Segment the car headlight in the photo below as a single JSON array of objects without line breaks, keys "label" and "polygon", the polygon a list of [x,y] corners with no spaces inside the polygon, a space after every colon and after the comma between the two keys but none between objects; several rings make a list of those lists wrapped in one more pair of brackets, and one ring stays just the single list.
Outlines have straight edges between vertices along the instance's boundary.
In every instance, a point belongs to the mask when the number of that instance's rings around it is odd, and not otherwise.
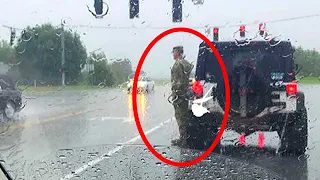
[{"label": "car headlight", "polygon": [[138,82],[138,87],[143,88],[145,88],[146,84],[147,83],[142,82]]}]

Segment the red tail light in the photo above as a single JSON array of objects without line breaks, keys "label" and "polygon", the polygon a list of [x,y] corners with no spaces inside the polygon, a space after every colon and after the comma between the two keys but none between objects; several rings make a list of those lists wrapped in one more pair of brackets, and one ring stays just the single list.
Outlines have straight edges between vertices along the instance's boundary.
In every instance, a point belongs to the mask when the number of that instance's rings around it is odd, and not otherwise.
[{"label": "red tail light", "polygon": [[239,29],[240,32],[245,32],[245,26],[243,25],[241,25]]},{"label": "red tail light", "polygon": [[290,83],[286,85],[286,89],[287,95],[293,95],[297,93],[297,83]]},{"label": "red tail light", "polygon": [[246,138],[244,134],[241,134],[239,137],[239,144],[240,146],[244,146],[246,142]]},{"label": "red tail light", "polygon": [[201,81],[195,81],[194,83],[193,81],[192,88],[193,92],[198,96],[200,96],[203,92],[203,87],[200,82]]},{"label": "red tail light", "polygon": [[240,33],[240,37],[245,37],[245,26],[243,25],[241,25],[239,29]]},{"label": "red tail light", "polygon": [[259,26],[259,33],[262,37],[264,35],[265,31],[265,23],[260,23]]},{"label": "red tail light", "polygon": [[266,24],[264,23],[260,23],[259,26],[259,31],[264,31],[265,29]]},{"label": "red tail light", "polygon": [[260,132],[258,138],[258,146],[259,148],[263,148],[265,144],[264,145],[265,140],[264,135],[262,132]]},{"label": "red tail light", "polygon": [[259,31],[261,31],[263,27],[263,24],[261,22],[259,25]]}]

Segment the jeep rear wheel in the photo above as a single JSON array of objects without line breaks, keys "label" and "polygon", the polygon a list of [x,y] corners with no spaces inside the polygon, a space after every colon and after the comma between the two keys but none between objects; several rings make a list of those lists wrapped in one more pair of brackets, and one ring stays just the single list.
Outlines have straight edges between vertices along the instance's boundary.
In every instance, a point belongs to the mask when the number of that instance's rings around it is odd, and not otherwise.
[{"label": "jeep rear wheel", "polygon": [[[190,115],[190,117],[187,122],[186,129],[186,144],[188,148],[200,150],[206,150],[212,145],[213,141],[217,135],[219,128],[220,124],[217,123],[216,120],[221,118],[222,117],[218,117],[218,114],[208,113],[205,114],[201,117],[197,117],[193,115],[191,111],[189,111]],[[216,146],[215,150],[219,149],[220,143]]]},{"label": "jeep rear wheel", "polygon": [[[307,147],[308,141],[308,127],[307,112],[305,108],[294,114],[290,114],[288,117],[287,124],[285,131],[281,141],[281,145],[279,151],[282,155],[289,154],[298,155],[303,155],[305,152]],[[278,133],[281,139],[282,127],[278,132]]]}]

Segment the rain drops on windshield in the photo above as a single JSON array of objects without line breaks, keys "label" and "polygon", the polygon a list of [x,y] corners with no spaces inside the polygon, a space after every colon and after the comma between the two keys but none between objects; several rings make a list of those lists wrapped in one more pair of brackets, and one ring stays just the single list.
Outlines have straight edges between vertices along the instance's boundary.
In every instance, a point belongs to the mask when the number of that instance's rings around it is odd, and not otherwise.
[{"label": "rain drops on windshield", "polygon": [[[244,3],[236,1],[182,0],[155,1],[139,0],[118,1],[114,0],[61,0],[41,2],[30,0],[26,3],[8,0],[1,2],[0,25],[0,171],[4,170],[9,179],[155,179],[314,179],[320,178],[317,168],[320,164],[318,131],[320,127],[318,113],[320,70],[320,53],[319,36],[320,26],[316,23],[320,17],[318,9],[320,5],[317,0],[296,1],[281,1],[264,3],[251,0]],[[19,13],[12,12],[19,7]],[[202,160],[190,166],[195,161]]]}]

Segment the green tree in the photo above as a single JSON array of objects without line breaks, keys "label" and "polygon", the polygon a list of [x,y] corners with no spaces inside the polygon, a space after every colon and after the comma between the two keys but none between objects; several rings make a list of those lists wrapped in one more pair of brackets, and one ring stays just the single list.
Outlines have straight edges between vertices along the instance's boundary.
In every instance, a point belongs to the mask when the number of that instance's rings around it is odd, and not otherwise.
[{"label": "green tree", "polygon": [[[61,54],[62,50],[61,45],[61,35],[62,29],[58,27],[55,27],[50,24],[44,24],[40,26],[28,27],[23,31],[18,39],[18,43],[15,48],[17,57],[21,63],[19,67],[21,75],[26,79],[39,80],[54,85],[60,84],[61,80],[61,72],[58,71],[61,67]],[[75,83],[81,74],[81,68],[85,63],[87,56],[85,47],[81,41],[79,36],[76,32],[72,33],[68,30],[64,30],[65,40],[65,61],[66,83]]]},{"label": "green tree", "polygon": [[0,74],[5,74],[11,77],[14,82],[16,82],[20,77],[19,68],[18,70],[17,64],[20,64],[17,61],[15,54],[15,50],[7,41],[3,40],[1,41],[0,42]]},{"label": "green tree", "polygon": [[6,64],[15,64],[16,62],[15,53],[14,48],[11,47],[7,41],[3,40],[1,41],[0,42],[0,62],[2,62]]},{"label": "green tree", "polygon": [[301,72],[300,70],[300,75],[305,76],[312,76],[319,77],[320,75],[320,53],[314,49],[312,50],[306,50],[301,47],[297,47],[295,50],[294,56],[295,58],[295,63],[301,65],[302,67]]},{"label": "green tree", "polygon": [[92,53],[88,59],[87,63],[89,63],[87,65],[93,64],[94,69],[93,70],[93,71],[88,74],[93,78],[89,78],[94,85],[105,84],[105,86],[111,86],[115,84],[115,79],[112,71],[109,65],[106,57],[104,53],[102,52],[98,54],[94,53]]},{"label": "green tree", "polygon": [[133,73],[132,69],[132,65],[130,60],[126,58],[124,59],[118,59],[111,64],[111,68],[114,74],[116,80],[116,84],[121,84],[127,81],[130,74],[131,75]]}]

